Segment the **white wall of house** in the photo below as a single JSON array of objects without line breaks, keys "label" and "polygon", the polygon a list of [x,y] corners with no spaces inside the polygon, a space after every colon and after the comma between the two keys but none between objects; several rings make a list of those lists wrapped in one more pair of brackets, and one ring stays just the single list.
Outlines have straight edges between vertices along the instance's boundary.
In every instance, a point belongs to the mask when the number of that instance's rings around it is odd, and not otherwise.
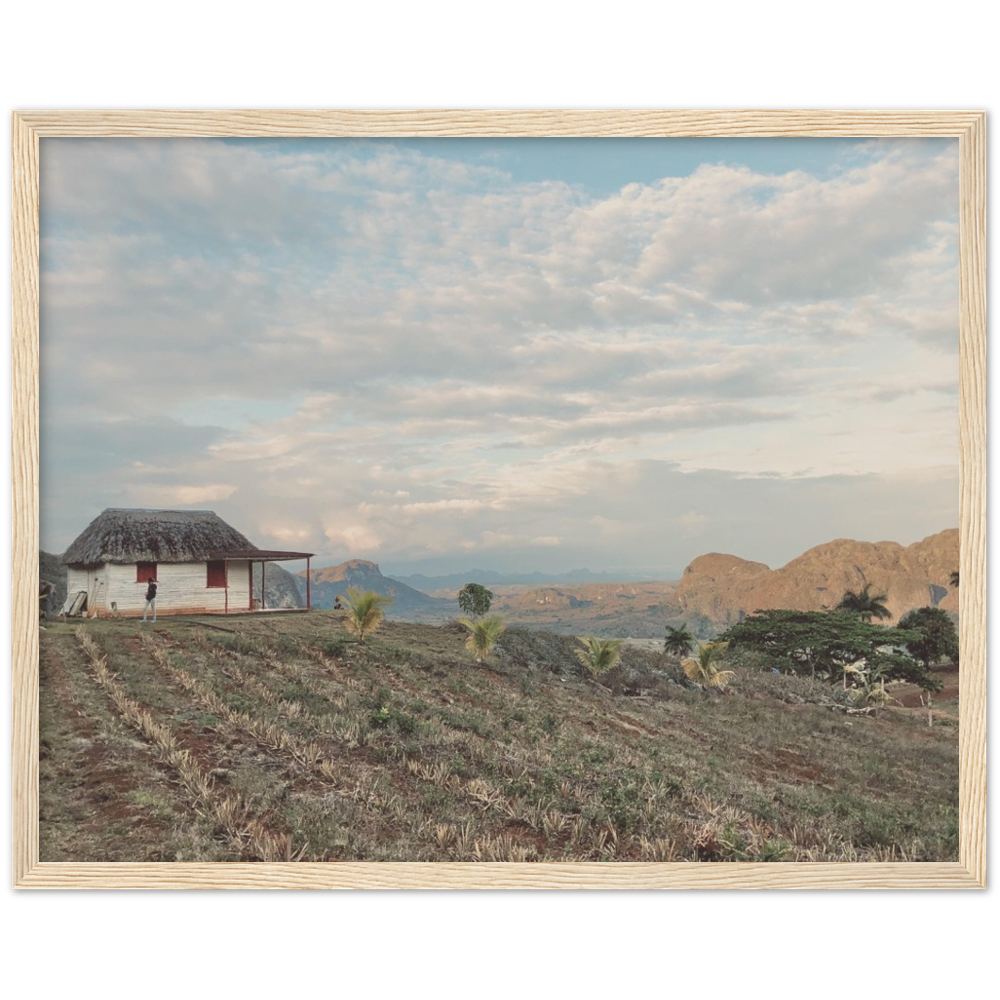
[{"label": "white wall of house", "polygon": [[108,585],[108,567],[103,565],[95,568],[85,569],[69,567],[67,574],[67,593],[70,598],[80,591],[86,591],[88,596],[87,611],[88,615],[96,610],[97,615],[103,614],[110,606],[107,599]]},{"label": "white wall of house", "polygon": [[[226,588],[207,586],[207,563],[157,563],[157,615],[214,612],[223,613],[226,609]],[[141,614],[145,604],[146,580],[137,580],[136,564],[101,566],[98,573],[105,572],[104,596],[98,603],[98,614],[112,614],[111,604],[116,602],[118,614]],[[250,608],[248,560],[231,560],[228,569],[228,611],[233,612],[246,611]],[[70,569],[70,590],[73,591],[73,574],[84,572]]]}]

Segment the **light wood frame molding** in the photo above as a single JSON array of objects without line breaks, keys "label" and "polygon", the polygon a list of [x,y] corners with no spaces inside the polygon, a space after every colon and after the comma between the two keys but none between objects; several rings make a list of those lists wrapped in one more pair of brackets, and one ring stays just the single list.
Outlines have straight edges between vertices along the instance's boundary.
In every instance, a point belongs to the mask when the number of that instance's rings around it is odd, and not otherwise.
[{"label": "light wood frame molding", "polygon": [[[893,111],[871,110],[454,110],[30,110],[11,111],[11,886],[18,889],[985,889],[986,885],[986,109]],[[145,864],[39,863],[38,850],[38,601],[32,598],[38,587],[38,192],[39,138],[48,136],[644,136],[956,136],[959,141],[961,264],[960,353],[961,626],[960,715],[960,860],[956,863],[910,864],[654,864],[634,863],[498,864],[457,863],[235,864]]]}]

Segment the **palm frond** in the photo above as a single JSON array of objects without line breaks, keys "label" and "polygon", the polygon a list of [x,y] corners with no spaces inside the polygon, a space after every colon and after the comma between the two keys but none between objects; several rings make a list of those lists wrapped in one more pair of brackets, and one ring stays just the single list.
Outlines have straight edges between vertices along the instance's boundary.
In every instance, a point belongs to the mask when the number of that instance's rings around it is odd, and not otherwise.
[{"label": "palm frond", "polygon": [[700,682],[704,675],[700,661],[694,658],[686,658],[681,661],[681,667],[688,679],[696,682]]},{"label": "palm frond", "polygon": [[736,676],[735,671],[729,670],[715,670],[708,679],[706,683],[711,687],[724,687]]},{"label": "palm frond", "polygon": [[577,658],[582,665],[593,674],[598,675],[605,673],[615,668],[620,663],[623,640],[619,639],[613,639],[601,640],[591,634],[579,640],[583,646],[575,650]]},{"label": "palm frond", "polygon": [[870,621],[873,617],[881,620],[891,618],[892,614],[885,603],[888,599],[888,593],[870,594],[872,584],[866,583],[860,591],[856,592],[849,590],[845,591],[841,600],[834,610],[845,611],[858,614],[865,621]]},{"label": "palm frond", "polygon": [[725,687],[732,678],[736,676],[733,670],[719,670],[714,661],[717,655],[726,648],[727,643],[713,643],[699,644],[698,656],[684,659],[681,663],[681,667],[688,679],[708,687]]},{"label": "palm frond", "polygon": [[459,619],[459,623],[469,631],[469,636],[466,642],[466,648],[475,653],[478,662],[482,662],[493,650],[506,627],[501,617],[497,616],[473,620],[466,618]]},{"label": "palm frond", "polygon": [[686,625],[686,623],[676,627],[667,626],[664,644],[664,652],[678,655],[689,652],[693,644],[697,641]]},{"label": "palm frond", "polygon": [[356,586],[347,587],[346,596],[348,615],[345,624],[349,630],[357,634],[362,644],[366,635],[378,628],[385,616],[384,609],[392,603],[392,599],[374,591],[365,591]]}]

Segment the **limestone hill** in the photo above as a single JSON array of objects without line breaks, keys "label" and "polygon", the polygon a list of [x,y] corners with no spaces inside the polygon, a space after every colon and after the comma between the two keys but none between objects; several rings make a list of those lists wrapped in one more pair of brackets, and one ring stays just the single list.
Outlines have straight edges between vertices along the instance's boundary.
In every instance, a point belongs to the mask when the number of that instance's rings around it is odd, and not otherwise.
[{"label": "limestone hill", "polygon": [[[455,601],[440,600],[428,596],[394,579],[383,576],[377,564],[368,560],[352,559],[340,564],[313,570],[310,575],[311,587],[311,599],[313,607],[323,609],[333,608],[336,598],[352,586],[377,592],[391,598],[393,603],[385,612],[389,618],[404,618],[415,621],[439,621],[456,614]],[[302,572],[296,578],[300,592],[304,594],[306,573]]]},{"label": "limestone hill", "polygon": [[871,543],[842,539],[816,546],[777,570],[728,554],[712,553],[697,558],[687,567],[678,586],[677,597],[684,615],[701,614],[720,625],[728,625],[757,609],[790,608],[802,610],[820,610],[838,605],[846,589],[856,591],[870,583],[874,591],[888,594],[887,604],[895,622],[910,609],[925,606],[938,606],[949,612],[958,613],[958,590],[950,587],[950,576],[959,566],[959,530],[950,528],[906,547],[894,542]]}]

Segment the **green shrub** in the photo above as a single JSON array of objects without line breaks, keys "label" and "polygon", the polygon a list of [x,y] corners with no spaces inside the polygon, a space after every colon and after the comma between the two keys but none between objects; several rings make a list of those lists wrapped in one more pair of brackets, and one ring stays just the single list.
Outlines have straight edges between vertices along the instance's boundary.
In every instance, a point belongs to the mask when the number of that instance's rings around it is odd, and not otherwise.
[{"label": "green shrub", "polygon": [[414,716],[395,708],[384,706],[371,712],[368,718],[368,723],[371,729],[392,729],[402,735],[411,735],[418,731],[419,723]]},{"label": "green shrub", "polygon": [[333,657],[339,657],[343,655],[347,648],[348,644],[344,636],[336,636],[321,643],[321,647],[326,654]]}]

